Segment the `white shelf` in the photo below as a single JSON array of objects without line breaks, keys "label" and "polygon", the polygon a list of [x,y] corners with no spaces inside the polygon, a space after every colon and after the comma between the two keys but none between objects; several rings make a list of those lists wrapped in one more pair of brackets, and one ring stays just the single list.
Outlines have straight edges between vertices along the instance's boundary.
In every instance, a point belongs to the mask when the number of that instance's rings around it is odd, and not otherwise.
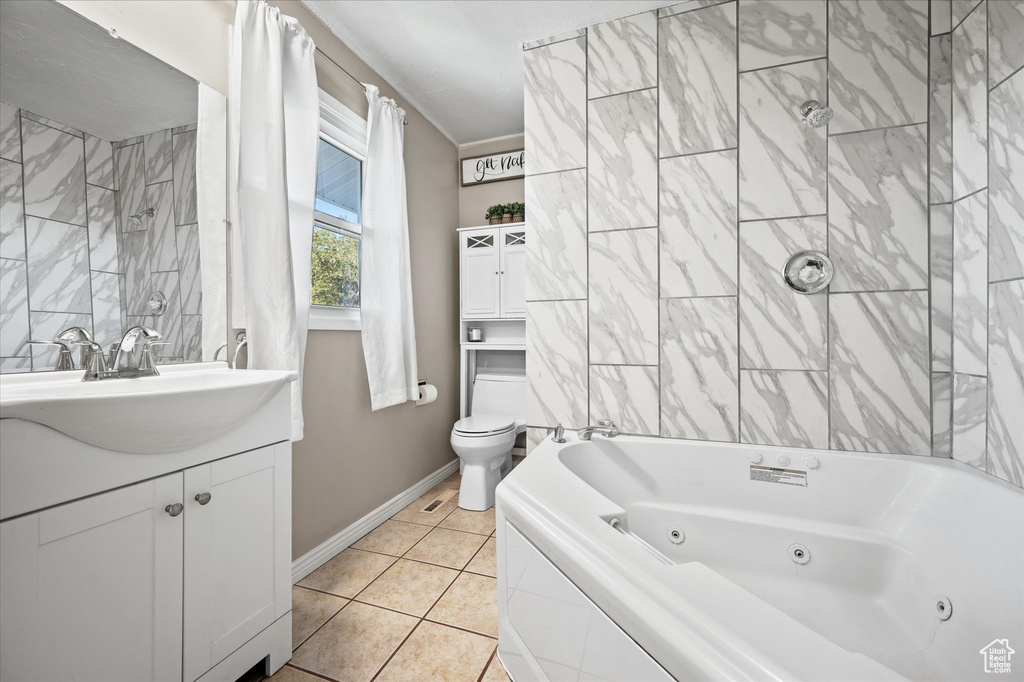
[{"label": "white shelf", "polygon": [[464,231],[484,229],[491,228],[525,226],[526,222],[518,222],[514,223],[509,223],[490,225],[488,224],[470,227],[457,228],[457,231]]},{"label": "white shelf", "polygon": [[525,351],[525,344],[498,343],[482,342],[462,342],[461,346],[465,349],[502,350],[521,351]]}]

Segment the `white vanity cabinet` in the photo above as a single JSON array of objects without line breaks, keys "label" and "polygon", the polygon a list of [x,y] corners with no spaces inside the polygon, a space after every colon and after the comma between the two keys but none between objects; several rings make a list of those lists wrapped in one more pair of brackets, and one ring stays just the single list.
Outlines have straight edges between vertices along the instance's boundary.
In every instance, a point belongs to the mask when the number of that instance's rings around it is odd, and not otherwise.
[{"label": "white vanity cabinet", "polygon": [[521,318],[525,316],[525,257],[526,231],[524,223],[460,230],[461,288],[461,310],[463,319],[484,319]]}]

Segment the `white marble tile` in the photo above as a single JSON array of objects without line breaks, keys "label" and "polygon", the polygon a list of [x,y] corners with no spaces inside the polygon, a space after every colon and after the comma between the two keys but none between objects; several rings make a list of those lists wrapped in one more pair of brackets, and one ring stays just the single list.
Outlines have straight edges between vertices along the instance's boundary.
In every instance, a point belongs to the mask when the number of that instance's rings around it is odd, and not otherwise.
[{"label": "white marble tile", "polygon": [[589,243],[589,362],[604,364],[658,364],[658,238],[656,228],[590,234]]},{"label": "white marble tile", "polygon": [[527,269],[526,292],[527,300],[583,299],[587,297],[587,203],[586,170],[576,170],[525,177],[525,202],[529,208],[529,233],[527,241]]},{"label": "white marble tile", "polygon": [[669,299],[661,300],[661,436],[736,442],[739,436],[739,382],[736,296],[711,298]]},{"label": "white marble tile", "polygon": [[954,198],[958,199],[985,186],[986,182],[987,150],[987,112],[988,92],[986,76],[987,42],[986,24],[987,16],[986,5],[983,4],[970,14],[952,33],[952,86],[953,184]]},{"label": "white marble tile", "polygon": [[25,342],[29,339],[29,322],[26,266],[25,261],[0,258],[0,356],[8,357],[29,355],[24,346]]},{"label": "white marble tile", "polygon": [[955,373],[953,377],[952,410],[952,458],[983,470],[986,468],[986,442],[987,378]]},{"label": "white marble tile", "polygon": [[595,422],[600,419],[611,419],[623,434],[659,435],[659,369],[655,366],[590,365],[590,414]]},{"label": "white marble tile", "polygon": [[951,0],[951,23],[954,29],[970,14],[972,10],[980,4],[983,0]]},{"label": "white marble tile", "polygon": [[987,270],[988,262],[987,239],[987,193],[982,191],[954,204],[953,239],[953,298],[952,321],[953,345],[953,371],[960,373],[987,375]]},{"label": "white marble tile", "polygon": [[952,134],[952,39],[949,33],[931,38],[930,71],[929,149],[930,201],[933,204],[953,201]]},{"label": "white marble tile", "polygon": [[25,212],[29,215],[84,226],[86,222],[86,190],[83,140],[70,134],[62,132],[22,117],[23,163]]},{"label": "white marble tile", "polygon": [[927,160],[927,133],[925,124],[838,136],[829,138],[829,253],[836,269],[830,291],[862,291],[927,288],[928,249]]},{"label": "white marble tile", "polygon": [[659,19],[672,16],[683,13],[732,1],[733,0],[684,0],[682,2],[658,8],[657,15]]},{"label": "white marble tile", "polygon": [[826,56],[826,33],[827,11],[826,0],[739,0],[738,12],[739,28],[739,66],[741,70],[756,69]]},{"label": "white marble tile", "polygon": [[587,135],[586,38],[577,38],[524,52],[524,117],[525,145],[531,156],[526,171],[532,174],[586,167]]},{"label": "white marble tile", "polygon": [[952,373],[948,372],[932,373],[931,390],[932,412],[932,456],[950,458],[952,453]]},{"label": "white marble tile", "polygon": [[931,453],[930,388],[927,292],[902,291],[864,294],[830,294],[830,442],[832,448],[842,450],[927,455]]},{"label": "white marble tile", "polygon": [[198,225],[177,226],[178,266],[181,278],[181,296],[182,314],[187,315],[197,315],[202,313],[202,287],[200,262],[199,229]]},{"label": "white marble tile", "polygon": [[[92,320],[91,315],[86,313],[40,312],[30,311],[32,337],[38,340],[51,340],[56,338],[60,332],[73,326],[79,326],[92,333]],[[31,346],[33,371],[51,370],[55,368],[58,356],[58,350],[51,346]],[[75,361],[77,364],[79,354],[74,352]]]},{"label": "white marble tile", "polygon": [[931,223],[930,251],[931,255],[930,273],[931,325],[932,351],[932,371],[937,372],[952,372],[952,325],[953,303],[953,208],[951,204],[942,204],[930,207]]},{"label": "white marble tile", "polygon": [[588,168],[588,223],[590,232],[656,226],[658,222],[657,92],[652,89],[593,100],[589,103]]},{"label": "white marble tile", "polygon": [[754,369],[790,369],[827,370],[827,294],[801,295],[786,286],[780,274],[791,255],[806,250],[827,251],[826,221],[824,216],[768,221],[745,222],[740,224],[740,367]]},{"label": "white marble tile", "polygon": [[734,295],[737,291],[737,165],[735,149],[725,151],[663,159],[661,163],[660,194],[660,290],[663,297]]},{"label": "white marble tile", "polygon": [[25,259],[24,212],[22,185],[21,164],[5,159],[0,159],[0,257],[20,259]]},{"label": "white marble tile", "polygon": [[145,186],[145,206],[155,208],[155,216],[143,218],[143,225],[150,233],[150,252],[151,262],[150,266],[152,271],[166,271],[178,269],[174,209],[175,197],[171,181]]},{"label": "white marble tile", "polygon": [[125,292],[124,298],[127,315],[132,316],[145,315],[150,313],[148,302],[152,292],[151,287],[151,279],[149,239],[149,231],[144,231],[127,232],[122,235],[120,257],[122,270],[124,274]]},{"label": "white marble tile", "polygon": [[989,21],[989,32],[988,47],[989,51],[988,82],[991,89],[1024,65],[1024,0],[993,0],[988,3],[988,10],[991,14]]},{"label": "white marble tile", "polygon": [[183,362],[202,362],[202,315],[182,315],[182,322],[183,346]]},{"label": "white marble tile", "polygon": [[92,284],[93,334],[96,341],[106,349],[112,343],[120,340],[122,335],[121,318],[121,304],[118,277],[117,273],[99,272],[91,272]]},{"label": "white marble tile", "polygon": [[172,181],[172,137],[170,128],[145,135],[144,140],[145,172],[146,184],[151,184]]},{"label": "white marble tile", "polygon": [[[556,34],[542,38],[525,42],[522,50],[527,51],[542,47],[556,43],[563,42],[587,36],[587,28],[578,28]],[[181,128],[175,128],[173,132],[179,132]]]},{"label": "white marble tile", "polygon": [[987,450],[987,471],[1018,486],[1024,486],[1024,427],[1020,416],[1024,413],[1024,318],[1024,279],[990,284],[989,307],[989,362]]},{"label": "white marble tile", "polygon": [[92,270],[113,273],[119,272],[115,192],[90,184],[87,188],[88,208],[88,229],[90,253],[90,266]]},{"label": "white marble tile", "polygon": [[175,225],[193,224],[197,222],[196,163],[196,130],[173,135],[172,141],[173,153],[174,213]]},{"label": "white marble tile", "polygon": [[30,308],[34,310],[69,313],[90,313],[91,301],[89,274],[89,252],[87,228],[28,216],[26,220],[29,294]]},{"label": "white marble tile", "polygon": [[731,2],[673,16],[661,20],[659,25],[660,153],[662,157],[736,147],[737,87],[737,41],[736,4]]},{"label": "white marble tile", "polygon": [[650,11],[591,26],[587,33],[588,67],[588,97],[593,98],[657,86],[657,13]]},{"label": "white marble tile", "polygon": [[550,435],[551,431],[546,428],[540,428],[528,427],[526,433],[527,434],[526,445],[527,454],[530,454],[538,446]]},{"label": "white marble tile", "polygon": [[[51,128],[80,138],[84,138],[84,134],[82,131],[72,127],[59,121],[42,116],[22,108],[21,113],[22,117]],[[24,129],[22,134],[24,135]]]},{"label": "white marble tile", "polygon": [[829,104],[836,112],[829,129],[832,134],[882,127],[926,122],[928,106],[928,0],[830,0],[829,5]]},{"label": "white marble tile", "polygon": [[756,444],[812,448],[828,448],[828,393],[827,376],[825,372],[741,370],[740,406],[741,410],[741,442]]},{"label": "white marble tile", "polygon": [[950,0],[931,0],[931,35],[936,35],[951,31],[951,4]]},{"label": "white marble tile", "polygon": [[85,158],[87,183],[108,189],[114,189],[114,175],[113,148],[111,143],[86,133],[85,138]]},{"label": "white marble tile", "polygon": [[742,142],[739,149],[740,169],[740,217],[745,220],[825,213],[826,205],[826,128],[809,128],[802,123],[798,109],[803,101],[814,99],[824,102],[826,97],[826,60],[808,62],[740,74],[740,135]]},{"label": "white marble tile", "polygon": [[31,358],[27,357],[0,357],[0,374],[10,374],[23,373],[31,371]]},{"label": "white marble tile", "polygon": [[1024,71],[1019,71],[990,92],[988,173],[989,177],[989,281],[1024,277]]},{"label": "white marble tile", "polygon": [[21,163],[20,118],[18,108],[0,101],[0,158]]},{"label": "white marble tile", "polygon": [[527,423],[532,426],[554,426],[560,423],[567,429],[585,427],[588,422],[587,307],[586,301],[559,301],[555,302],[527,302],[527,336],[526,340],[527,374]]},{"label": "white marble tile", "polygon": [[153,272],[151,276],[151,283],[152,291],[162,293],[166,299],[166,309],[162,315],[153,317],[153,328],[162,335],[162,339],[171,342],[160,347],[158,355],[162,357],[171,357],[180,358],[183,354],[182,331],[182,322],[179,286],[179,272]]},{"label": "white marble tile", "polygon": [[120,228],[122,232],[128,233],[145,229],[144,223],[134,224],[129,220],[129,216],[136,215],[146,208],[145,201],[145,171],[144,152],[142,143],[121,147],[115,150],[114,155],[119,191],[118,201],[120,210]]}]

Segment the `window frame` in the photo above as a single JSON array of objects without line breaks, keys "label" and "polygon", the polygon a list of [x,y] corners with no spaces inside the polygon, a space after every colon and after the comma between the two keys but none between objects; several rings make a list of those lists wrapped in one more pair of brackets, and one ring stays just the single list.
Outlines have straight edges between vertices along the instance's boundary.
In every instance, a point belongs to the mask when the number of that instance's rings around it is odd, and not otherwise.
[{"label": "window frame", "polygon": [[[366,120],[321,89],[319,93],[320,103],[320,121],[319,138],[361,161],[361,171],[365,168],[366,156]],[[310,303],[308,330],[361,331],[360,309],[315,305]],[[362,226],[314,210],[314,219],[309,231],[317,227],[362,240]],[[361,180],[365,183],[365,173]]]}]

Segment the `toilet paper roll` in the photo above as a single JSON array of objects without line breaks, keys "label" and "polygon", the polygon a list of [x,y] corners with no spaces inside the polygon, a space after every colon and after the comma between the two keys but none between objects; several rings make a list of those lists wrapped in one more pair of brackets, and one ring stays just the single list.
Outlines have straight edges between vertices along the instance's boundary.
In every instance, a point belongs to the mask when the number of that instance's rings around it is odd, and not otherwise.
[{"label": "toilet paper roll", "polygon": [[425,405],[434,402],[438,396],[438,392],[436,386],[429,384],[425,384],[420,386],[419,385],[420,399],[415,401],[415,405]]}]

